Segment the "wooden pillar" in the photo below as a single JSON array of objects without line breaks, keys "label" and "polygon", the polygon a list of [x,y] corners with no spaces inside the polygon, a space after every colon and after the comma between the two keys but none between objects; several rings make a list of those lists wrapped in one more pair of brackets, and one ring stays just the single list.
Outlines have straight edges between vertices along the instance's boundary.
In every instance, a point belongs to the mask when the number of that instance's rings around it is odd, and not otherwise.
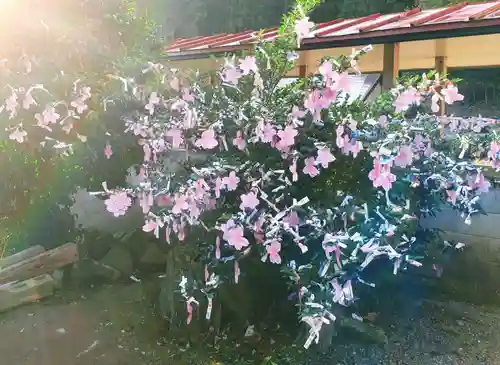
[{"label": "wooden pillar", "polygon": [[385,92],[391,89],[396,85],[396,79],[399,73],[399,43],[392,43],[390,44],[384,44],[383,66],[382,83],[382,88]]},{"label": "wooden pillar", "polygon": [[305,78],[307,75],[307,66],[305,65],[299,65],[299,77],[301,78]]},{"label": "wooden pillar", "polygon": [[299,51],[299,57],[297,60],[299,75],[300,78],[304,78],[307,77],[308,69],[308,52],[310,51]]},{"label": "wooden pillar", "polygon": [[[439,73],[439,77],[443,77],[447,72],[446,46],[446,39],[437,39],[435,45],[435,70]],[[441,116],[445,115],[446,109],[445,102],[441,100],[440,103],[440,109],[438,113]]]}]

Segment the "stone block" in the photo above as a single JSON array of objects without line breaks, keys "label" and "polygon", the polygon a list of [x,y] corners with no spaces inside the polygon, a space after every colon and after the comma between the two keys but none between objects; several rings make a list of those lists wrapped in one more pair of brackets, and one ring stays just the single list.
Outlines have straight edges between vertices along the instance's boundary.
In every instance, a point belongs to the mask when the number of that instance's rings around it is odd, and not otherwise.
[{"label": "stone block", "polygon": [[33,278],[18,282],[5,284],[0,287],[0,312],[8,310],[24,304],[34,302],[46,297],[53,295],[55,287],[55,281],[49,274],[44,274]]},{"label": "stone block", "polygon": [[70,273],[71,280],[74,280],[78,282],[83,282],[100,278],[104,278],[113,281],[118,279],[121,275],[120,271],[117,270],[109,266],[91,259],[81,259],[76,263],[72,266]]},{"label": "stone block", "polygon": [[142,264],[158,265],[165,264],[166,262],[166,256],[165,252],[162,251],[155,242],[148,242],[145,247],[145,251],[140,260]]},{"label": "stone block", "polygon": [[114,245],[111,249],[99,262],[114,269],[119,271],[122,274],[127,276],[132,274],[133,270],[133,260],[131,255],[129,251],[125,248],[119,245]]}]

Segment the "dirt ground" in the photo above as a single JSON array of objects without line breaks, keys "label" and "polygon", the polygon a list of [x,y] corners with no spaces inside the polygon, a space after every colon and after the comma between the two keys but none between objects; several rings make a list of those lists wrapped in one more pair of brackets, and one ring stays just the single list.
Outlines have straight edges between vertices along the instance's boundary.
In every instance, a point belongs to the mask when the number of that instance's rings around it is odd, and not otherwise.
[{"label": "dirt ground", "polygon": [[[24,306],[0,315],[0,351],[2,364],[19,365],[129,365],[154,364],[153,354],[142,345],[135,334],[146,324],[145,306],[141,304],[140,286],[136,285],[118,286],[110,288],[101,288],[87,293],[88,297],[81,295],[72,299],[55,297],[42,302]],[[130,300],[137,297],[136,301]]]},{"label": "dirt ground", "polygon": [[[154,365],[173,364],[177,365],[196,364],[210,365],[219,364],[205,357],[201,361],[196,354],[196,360],[179,361],[177,356],[173,359],[174,354],[196,352],[160,343],[162,322],[151,314],[151,310],[142,298],[143,290],[140,283],[132,284],[119,284],[70,293],[66,292],[42,302],[24,306],[0,315],[0,364],[19,365]],[[425,300],[415,303],[415,308],[409,311],[389,311],[385,329],[388,339],[386,344],[365,344],[344,339],[323,354],[311,349],[307,361],[274,361],[279,365],[305,364],[312,365],[500,365],[500,307],[483,307],[459,302]],[[244,363],[257,365],[255,361]]]}]

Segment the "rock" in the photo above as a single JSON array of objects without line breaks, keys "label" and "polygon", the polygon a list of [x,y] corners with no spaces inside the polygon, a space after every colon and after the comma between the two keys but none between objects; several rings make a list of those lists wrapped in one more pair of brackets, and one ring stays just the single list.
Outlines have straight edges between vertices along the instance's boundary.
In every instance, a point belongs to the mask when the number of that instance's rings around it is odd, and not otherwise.
[{"label": "rock", "polygon": [[64,275],[64,269],[57,269],[51,275],[54,280],[55,288],[57,289],[61,289]]},{"label": "rock", "polygon": [[121,276],[121,272],[114,268],[102,263],[89,259],[81,259],[72,267],[70,275],[73,280],[80,281],[86,281],[91,280],[97,278],[105,278],[111,280],[117,280]]},{"label": "rock", "polygon": [[143,264],[159,265],[167,263],[166,262],[166,254],[159,248],[155,242],[148,242],[144,253],[140,259],[140,262]]},{"label": "rock", "polygon": [[368,323],[359,321],[348,317],[344,317],[339,320],[340,326],[346,329],[354,330],[364,337],[367,341],[381,344],[385,344],[388,342],[388,338],[384,330],[378,327]]},{"label": "rock", "polygon": [[131,275],[133,271],[133,260],[131,255],[129,251],[119,245],[114,245],[111,249],[99,262],[114,269],[119,271],[122,275],[127,276]]}]

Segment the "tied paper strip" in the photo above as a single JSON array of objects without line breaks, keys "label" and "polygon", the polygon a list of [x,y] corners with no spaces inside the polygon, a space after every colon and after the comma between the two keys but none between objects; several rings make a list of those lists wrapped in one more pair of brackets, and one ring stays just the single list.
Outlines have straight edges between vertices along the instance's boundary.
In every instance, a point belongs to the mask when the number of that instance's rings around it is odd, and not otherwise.
[{"label": "tied paper strip", "polygon": [[169,225],[167,225],[165,231],[165,238],[167,243],[169,244],[171,243],[170,240],[171,229],[170,229]]},{"label": "tied paper strip", "polygon": [[211,296],[209,294],[208,298],[208,302],[206,314],[206,320],[210,320],[213,306],[213,300]]},{"label": "tied paper strip", "polygon": [[221,257],[220,242],[220,238],[218,235],[216,238],[216,248],[215,255],[217,260],[219,260]]},{"label": "tied paper strip", "polygon": [[240,271],[238,261],[235,260],[234,263],[234,279],[236,284],[238,284],[239,280]]},{"label": "tied paper strip", "polygon": [[205,282],[208,282],[209,278],[209,273],[207,264],[206,266],[205,264],[204,275]]},{"label": "tied paper strip", "polygon": [[187,300],[186,304],[187,308],[187,319],[186,321],[188,326],[192,320],[193,314],[193,308],[192,303],[199,304],[194,298],[195,297],[191,297]]},{"label": "tied paper strip", "polygon": [[[312,316],[302,317],[302,321],[310,326],[309,336],[304,344],[304,348],[307,349],[309,348],[313,341],[317,344],[319,343],[320,333],[321,327],[322,329],[323,324],[330,324],[330,320],[329,320],[323,316],[318,316],[314,317]],[[331,320],[335,321],[335,317],[333,314],[329,314]]]}]

